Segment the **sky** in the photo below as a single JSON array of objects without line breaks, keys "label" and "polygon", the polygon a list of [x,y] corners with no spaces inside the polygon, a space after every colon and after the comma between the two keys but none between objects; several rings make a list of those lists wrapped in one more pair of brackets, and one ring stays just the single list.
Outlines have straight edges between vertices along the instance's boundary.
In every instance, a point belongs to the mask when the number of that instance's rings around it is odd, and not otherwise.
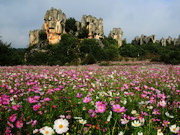
[{"label": "sky", "polygon": [[177,38],[180,33],[180,0],[0,0],[0,34],[1,38],[4,42],[11,43],[11,46],[15,48],[27,48],[29,44],[29,31],[32,30],[41,28],[43,24],[46,11],[53,7],[57,9],[61,9],[66,15],[67,18],[74,17],[77,21],[81,21],[81,17],[84,15],[91,15],[103,19],[104,28],[104,32],[107,37],[109,33],[113,28],[120,28],[124,31],[123,38],[127,39],[128,42],[131,42],[136,36],[140,36],[142,34],[149,36],[155,34],[157,39],[161,39],[162,37],[167,38],[170,36],[173,38]]}]

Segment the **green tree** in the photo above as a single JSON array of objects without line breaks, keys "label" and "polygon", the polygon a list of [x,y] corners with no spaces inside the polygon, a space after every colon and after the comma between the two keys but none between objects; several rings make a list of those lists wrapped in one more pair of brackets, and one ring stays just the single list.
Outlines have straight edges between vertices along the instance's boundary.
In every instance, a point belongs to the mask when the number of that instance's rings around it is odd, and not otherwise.
[{"label": "green tree", "polygon": [[23,58],[21,54],[20,56],[20,54],[17,50],[12,48],[11,45],[11,44],[4,43],[0,38],[0,65],[3,66],[14,65],[18,65],[23,64]]},{"label": "green tree", "polygon": [[77,30],[76,21],[75,19],[70,17],[71,18],[69,18],[66,20],[65,29],[67,33],[70,33],[74,35]]}]

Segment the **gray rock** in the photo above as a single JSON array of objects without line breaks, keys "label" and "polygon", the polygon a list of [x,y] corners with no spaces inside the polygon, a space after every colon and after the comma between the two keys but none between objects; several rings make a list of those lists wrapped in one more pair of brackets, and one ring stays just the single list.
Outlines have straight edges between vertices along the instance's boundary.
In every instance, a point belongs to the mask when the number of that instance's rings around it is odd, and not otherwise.
[{"label": "gray rock", "polygon": [[89,30],[88,38],[92,39],[90,38],[100,39],[104,38],[103,22],[103,19],[101,18],[97,19],[97,18],[90,15],[86,16],[87,15],[83,15],[81,21],[81,28],[85,28]]},{"label": "gray rock", "polygon": [[119,48],[121,45],[122,47],[122,40],[123,32],[121,28],[113,28],[113,30],[111,30],[108,37],[110,37],[118,41]]}]

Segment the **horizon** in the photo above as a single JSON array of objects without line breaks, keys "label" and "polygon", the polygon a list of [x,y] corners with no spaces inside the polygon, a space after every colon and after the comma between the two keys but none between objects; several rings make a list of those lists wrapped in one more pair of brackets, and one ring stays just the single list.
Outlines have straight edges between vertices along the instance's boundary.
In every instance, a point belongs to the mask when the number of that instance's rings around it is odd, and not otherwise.
[{"label": "horizon", "polygon": [[173,38],[178,38],[180,31],[177,29],[180,28],[180,17],[178,14],[180,11],[179,4],[180,6],[180,1],[176,0],[162,0],[158,1],[154,0],[147,2],[142,1],[144,0],[136,0],[138,1],[129,0],[128,2],[124,0],[114,0],[114,4],[111,0],[104,1],[101,0],[97,1],[93,0],[91,1],[87,1],[79,0],[75,1],[69,0],[65,1],[61,0],[41,0],[37,1],[33,0],[29,1],[30,0],[24,1],[18,0],[14,1],[10,0],[2,0],[0,7],[2,11],[0,13],[0,17],[4,19],[0,23],[0,34],[1,38],[4,42],[11,43],[11,46],[15,48],[27,48],[29,44],[29,31],[36,29],[41,29],[44,21],[44,16],[47,10],[53,7],[57,9],[61,9],[66,15],[67,18],[74,17],[77,21],[81,21],[81,17],[84,15],[91,15],[97,18],[103,18],[104,34],[106,37],[112,29],[118,27],[122,29],[124,33],[123,38],[126,38],[128,43],[132,41],[136,36],[140,36],[143,34],[147,36],[155,35],[159,41],[162,37],[166,39],[170,36]]}]

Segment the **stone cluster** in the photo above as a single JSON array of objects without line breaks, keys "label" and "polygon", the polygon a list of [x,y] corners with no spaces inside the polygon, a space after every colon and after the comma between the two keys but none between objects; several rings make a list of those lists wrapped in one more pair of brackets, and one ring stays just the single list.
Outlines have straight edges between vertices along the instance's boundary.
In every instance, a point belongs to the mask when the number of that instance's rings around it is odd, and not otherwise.
[{"label": "stone cluster", "polygon": [[121,45],[122,47],[122,40],[123,32],[121,28],[113,28],[112,32],[111,30],[108,37],[110,37],[118,41],[119,48]]},{"label": "stone cluster", "polygon": [[155,43],[159,43],[163,46],[166,46],[167,44],[171,45],[170,44],[176,45],[180,45],[180,36],[177,38],[172,39],[170,36],[166,39],[164,38],[159,39],[161,40],[157,40],[155,35],[147,36],[146,36],[142,34],[139,38],[139,36],[136,36],[132,42],[135,44],[142,45],[142,44]]},{"label": "stone cluster", "polygon": [[[49,43],[52,44],[56,44],[60,42],[62,33],[63,34],[66,33],[65,28],[66,20],[66,16],[60,9],[58,10],[54,8],[49,9],[51,10],[47,10],[47,11],[44,18],[44,23],[41,30],[40,29],[36,30],[30,31],[29,35],[30,41],[30,46],[34,45],[38,43],[39,43],[39,32],[42,30],[46,32],[47,38]],[[97,19],[97,18],[90,15],[86,16],[87,15],[83,15],[80,23],[78,20],[75,24],[77,28],[77,31],[75,35],[78,36],[78,31],[79,31],[84,28],[85,28],[89,31],[88,36],[89,40],[90,39],[94,38],[99,40],[104,38],[103,19],[101,18]],[[109,36],[118,41],[119,46],[123,45],[122,44],[122,39],[123,31],[119,28],[115,28],[110,32]]]},{"label": "stone cluster", "polygon": [[44,19],[44,23],[42,29],[46,31],[47,37],[50,44],[54,44],[59,43],[61,39],[61,36],[64,32],[65,34],[65,28],[66,16],[59,8],[59,10],[52,8],[46,12]]},{"label": "stone cluster", "polygon": [[101,39],[104,37],[103,24],[103,19],[101,18],[97,19],[97,18],[90,15],[89,16],[83,15],[82,17],[81,24],[81,28],[85,28],[88,29],[89,32],[88,37],[88,38],[92,39],[90,38]]}]

